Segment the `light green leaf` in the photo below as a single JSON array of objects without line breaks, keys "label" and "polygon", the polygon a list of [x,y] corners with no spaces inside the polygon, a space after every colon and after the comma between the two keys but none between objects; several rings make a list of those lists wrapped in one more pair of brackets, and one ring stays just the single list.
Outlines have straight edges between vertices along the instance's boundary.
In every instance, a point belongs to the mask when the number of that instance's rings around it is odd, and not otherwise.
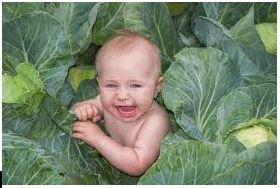
[{"label": "light green leaf", "polygon": [[21,63],[16,67],[16,71],[17,75],[13,77],[7,74],[6,73],[3,77],[3,90],[4,88],[3,97],[3,102],[6,103],[21,103],[28,102],[30,101],[30,97],[36,93],[42,93],[43,95],[43,83],[38,73],[32,64],[28,63]]},{"label": "light green leaf", "polygon": [[266,51],[274,55],[277,55],[277,24],[275,23],[262,23],[257,25],[256,24],[256,29],[260,36],[262,41],[263,41]]},{"label": "light green leaf", "polygon": [[82,66],[74,67],[70,68],[69,73],[69,80],[73,89],[74,89],[76,92],[80,84],[80,82],[87,79],[88,80],[90,80],[94,78],[96,73],[95,72],[94,67],[90,65],[84,65],[86,66]]},{"label": "light green leaf", "polygon": [[248,127],[238,130],[233,133],[233,136],[237,138],[237,140],[243,144],[246,148],[254,147],[259,144],[264,142],[271,141],[276,141],[276,139],[275,135],[273,135],[271,131],[265,127],[261,125],[253,125],[249,127]]}]

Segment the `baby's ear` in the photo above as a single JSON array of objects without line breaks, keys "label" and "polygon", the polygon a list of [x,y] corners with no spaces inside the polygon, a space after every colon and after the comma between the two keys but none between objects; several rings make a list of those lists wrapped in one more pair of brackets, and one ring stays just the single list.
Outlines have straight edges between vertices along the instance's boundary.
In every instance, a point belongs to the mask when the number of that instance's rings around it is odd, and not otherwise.
[{"label": "baby's ear", "polygon": [[99,86],[99,77],[96,77],[96,79],[98,83]]},{"label": "baby's ear", "polygon": [[156,89],[161,90],[163,85],[163,80],[164,80],[163,76],[160,76],[157,81],[156,85]]},{"label": "baby's ear", "polygon": [[158,94],[161,90],[163,85],[163,79],[164,81],[163,76],[160,76],[157,81],[155,89],[154,98],[156,98]]}]

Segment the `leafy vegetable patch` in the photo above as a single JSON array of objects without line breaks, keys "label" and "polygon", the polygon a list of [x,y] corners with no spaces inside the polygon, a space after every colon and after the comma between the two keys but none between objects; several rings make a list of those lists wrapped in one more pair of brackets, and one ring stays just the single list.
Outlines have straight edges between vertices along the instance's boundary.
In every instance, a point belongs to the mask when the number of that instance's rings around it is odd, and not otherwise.
[{"label": "leafy vegetable patch", "polygon": [[[26,3],[7,2],[2,4],[2,26],[3,30],[2,53],[3,123],[2,144],[3,184],[83,184],[213,184],[277,184],[277,142],[277,88],[277,44],[276,40],[277,12],[276,3],[227,3],[223,2],[191,3],[138,2],[72,3],[48,2]],[[164,77],[164,88],[156,99],[167,111],[174,131],[167,135],[162,145],[160,154],[156,162],[141,177],[133,177],[121,172],[108,163],[98,152],[84,143],[71,137],[71,124],[77,118],[68,111],[74,102],[90,99],[98,95],[98,85],[95,77],[94,62],[98,49],[118,31],[125,29],[136,31],[148,38],[158,46],[162,62],[162,73]]]}]

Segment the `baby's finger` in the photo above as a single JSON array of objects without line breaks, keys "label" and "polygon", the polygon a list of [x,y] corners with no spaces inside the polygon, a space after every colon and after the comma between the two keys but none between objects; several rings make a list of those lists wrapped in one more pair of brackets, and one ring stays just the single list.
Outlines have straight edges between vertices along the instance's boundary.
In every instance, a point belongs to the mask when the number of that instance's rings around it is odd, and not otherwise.
[{"label": "baby's finger", "polygon": [[75,108],[75,113],[78,119],[81,120],[82,119],[82,115],[81,110],[77,108],[76,110]]},{"label": "baby's finger", "polygon": [[98,115],[92,118],[93,123],[94,122],[98,122],[101,118],[101,117],[102,116]]},{"label": "baby's finger", "polygon": [[93,117],[94,113],[94,112],[90,105],[88,105],[86,106],[87,112],[87,118],[89,119]]},{"label": "baby's finger", "polygon": [[87,108],[82,108],[81,111],[82,116],[81,119],[82,121],[86,121],[88,119],[87,115],[88,117],[87,112]]},{"label": "baby's finger", "polygon": [[93,111],[93,116],[97,116],[99,113],[99,111],[97,107],[93,104],[92,103],[91,107]]},{"label": "baby's finger", "polygon": [[83,138],[83,134],[78,132],[74,132],[70,135],[73,137],[77,139],[82,139]]},{"label": "baby's finger", "polygon": [[73,124],[72,127],[72,132],[82,132],[82,126]]}]

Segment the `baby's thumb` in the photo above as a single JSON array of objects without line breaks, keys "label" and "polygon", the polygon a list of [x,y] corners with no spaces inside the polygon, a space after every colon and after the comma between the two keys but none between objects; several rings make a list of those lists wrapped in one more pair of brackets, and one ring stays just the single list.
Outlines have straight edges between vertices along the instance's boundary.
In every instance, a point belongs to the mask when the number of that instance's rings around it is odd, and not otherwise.
[{"label": "baby's thumb", "polygon": [[100,115],[96,115],[98,116],[94,116],[92,119],[92,123],[93,121],[94,123],[99,121],[101,118],[101,116]]}]

